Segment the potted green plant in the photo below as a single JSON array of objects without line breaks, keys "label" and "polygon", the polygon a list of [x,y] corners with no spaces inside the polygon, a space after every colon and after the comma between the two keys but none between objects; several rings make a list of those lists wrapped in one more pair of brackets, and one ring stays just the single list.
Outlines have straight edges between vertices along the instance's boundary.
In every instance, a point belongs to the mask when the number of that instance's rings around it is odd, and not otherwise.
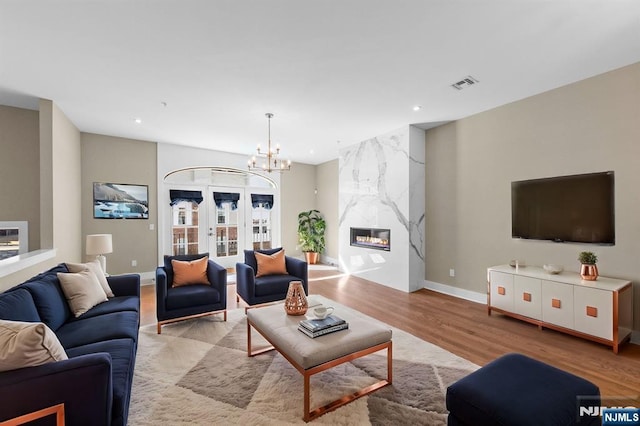
[{"label": "potted green plant", "polygon": [[305,258],[309,264],[313,264],[317,263],[319,255],[325,248],[325,238],[326,222],[319,210],[313,209],[313,210],[300,212],[298,216],[298,238],[301,249],[305,254]]},{"label": "potted green plant", "polygon": [[578,259],[581,264],[581,268],[580,275],[583,280],[592,281],[596,280],[598,276],[598,269],[596,264],[598,259],[596,254],[590,251],[584,251],[579,253]]}]

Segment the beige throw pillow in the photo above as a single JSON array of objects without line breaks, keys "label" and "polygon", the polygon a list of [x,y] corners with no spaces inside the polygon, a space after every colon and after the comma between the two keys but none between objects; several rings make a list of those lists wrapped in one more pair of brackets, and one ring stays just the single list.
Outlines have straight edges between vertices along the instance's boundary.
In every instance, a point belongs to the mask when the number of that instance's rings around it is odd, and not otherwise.
[{"label": "beige throw pillow", "polygon": [[87,269],[77,273],[57,273],[64,294],[71,310],[75,317],[77,317],[83,314],[93,307],[108,300],[106,294],[102,288],[95,274],[91,271]]},{"label": "beige throw pillow", "polygon": [[77,273],[87,269],[91,270],[96,276],[101,286],[105,292],[108,297],[114,297],[114,294],[111,289],[99,261],[95,260],[90,262],[84,263],[66,263],[67,269],[72,273]]},{"label": "beige throw pillow", "polygon": [[255,255],[257,263],[257,268],[256,277],[279,274],[284,275],[288,274],[286,267],[284,248],[270,255],[257,252],[255,252]]},{"label": "beige throw pillow", "polygon": [[195,284],[210,284],[207,276],[208,256],[203,257],[203,258],[191,261],[180,261],[173,259],[171,262],[173,270],[173,280],[172,287],[176,287]]},{"label": "beige throw pillow", "polygon": [[13,370],[25,367],[35,366],[51,362],[68,359],[63,347],[54,333],[44,323],[17,322],[17,321],[0,320],[0,372],[5,371]]}]

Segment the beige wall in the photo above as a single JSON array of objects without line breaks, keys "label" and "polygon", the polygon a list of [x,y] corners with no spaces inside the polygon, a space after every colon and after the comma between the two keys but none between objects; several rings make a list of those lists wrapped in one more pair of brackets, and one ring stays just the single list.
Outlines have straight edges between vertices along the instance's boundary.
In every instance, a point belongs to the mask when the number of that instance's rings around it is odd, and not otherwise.
[{"label": "beige wall", "polygon": [[[39,138],[38,154],[32,156],[29,167],[36,167],[28,172],[39,169],[39,183],[32,182],[33,186],[24,190],[32,192],[38,197],[38,204],[32,208],[39,210],[40,224],[39,240],[41,249],[55,248],[57,254],[54,258],[0,278],[0,292],[29,278],[58,263],[66,261],[79,261],[81,257],[81,246],[80,207],[81,203],[80,186],[80,133],[64,114],[51,100],[39,100],[39,121],[30,123],[33,127],[28,133],[37,133]],[[7,144],[6,151],[21,150],[20,141],[16,139]],[[15,180],[0,182],[0,188],[15,184]],[[7,123],[7,129],[14,129],[18,123]]]},{"label": "beige wall", "polygon": [[52,131],[53,152],[52,159],[52,187],[51,192],[53,196],[53,246],[57,251],[57,259],[61,262],[69,261],[76,262],[81,260],[82,247],[81,240],[81,160],[80,133],[75,126],[53,102],[52,117],[53,122]]},{"label": "beige wall", "polygon": [[298,246],[297,233],[297,217],[300,212],[318,208],[327,221],[326,248],[323,257],[338,260],[338,159],[315,166],[299,163],[293,165],[290,172],[282,174],[281,182],[282,210],[281,216],[282,224],[282,244],[286,251],[294,256],[303,256]]},{"label": "beige wall", "polygon": [[324,255],[337,264],[339,257],[339,215],[338,211],[339,177],[339,161],[336,159],[316,166],[316,186],[317,190],[316,201],[316,207],[324,216],[327,224],[326,235],[326,247]]},{"label": "beige wall", "polygon": [[[427,258],[426,279],[481,293],[486,292],[486,268],[517,258],[534,265],[549,263],[563,264],[566,270],[578,271],[577,254],[583,250],[594,250],[599,258],[598,264],[601,275],[633,280],[635,285],[635,329],[640,331],[640,263],[638,257],[640,250],[640,172],[638,166],[640,149],[640,63],[632,65],[479,114],[426,132],[426,165]],[[616,246],[603,246],[515,240],[511,238],[510,183],[516,180],[602,171],[615,170],[616,192]],[[448,279],[449,268],[456,268],[456,278]]]},{"label": "beige wall", "polygon": [[53,183],[53,149],[54,145],[53,140],[53,102],[49,100],[40,99],[39,104],[40,160],[40,245],[42,249],[52,249],[54,244],[53,235],[53,194],[54,190]]},{"label": "beige wall", "polygon": [[281,213],[282,245],[289,256],[303,256],[298,246],[297,233],[297,217],[300,212],[310,210],[316,208],[316,197],[314,191],[316,187],[316,167],[314,166],[300,163],[296,163],[291,166],[291,171],[282,173],[281,178],[281,194],[282,200]]},{"label": "beige wall", "polygon": [[[113,253],[106,255],[108,272],[112,274],[153,272],[157,265],[158,221],[156,152],[158,147],[156,143],[85,133],[82,133],[82,205],[81,210],[82,234],[81,238],[83,254],[86,235],[100,233],[112,234],[113,242]],[[111,220],[93,218],[93,182],[104,182],[148,185],[149,193],[149,219]],[[132,260],[137,260],[137,266],[132,267]],[[150,224],[154,229],[150,231]]]},{"label": "beige wall", "polygon": [[456,123],[441,126],[426,132],[425,161],[425,253],[425,265],[426,279],[443,284],[453,285],[457,282],[449,274],[449,269],[455,269],[457,258],[457,196]]},{"label": "beige wall", "polygon": [[0,221],[27,221],[29,228],[29,250],[36,250],[40,248],[40,228],[39,189],[40,185],[39,162],[39,113],[35,111],[5,106],[0,106],[0,145],[1,149],[0,162]]}]

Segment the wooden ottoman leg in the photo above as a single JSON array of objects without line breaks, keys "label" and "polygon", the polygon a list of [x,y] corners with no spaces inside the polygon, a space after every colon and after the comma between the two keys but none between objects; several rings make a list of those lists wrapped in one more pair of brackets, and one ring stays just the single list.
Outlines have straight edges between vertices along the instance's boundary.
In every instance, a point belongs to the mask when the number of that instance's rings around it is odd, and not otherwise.
[{"label": "wooden ottoman leg", "polygon": [[[303,372],[304,380],[304,412],[303,421],[308,422],[326,413],[334,410],[374,391],[392,383],[392,342],[389,341],[342,357],[317,366]],[[387,350],[387,379],[384,379],[348,395],[342,397],[321,407],[316,408],[310,412],[310,377],[315,374],[322,372],[339,365],[385,349]]]},{"label": "wooden ottoman leg", "polygon": [[310,406],[310,375],[307,371],[303,374],[304,380],[304,411],[303,420],[308,423],[311,419]]},{"label": "wooden ottoman leg", "polygon": [[389,342],[389,344],[387,348],[387,379],[388,385],[392,383],[393,376],[392,369],[392,342]]}]

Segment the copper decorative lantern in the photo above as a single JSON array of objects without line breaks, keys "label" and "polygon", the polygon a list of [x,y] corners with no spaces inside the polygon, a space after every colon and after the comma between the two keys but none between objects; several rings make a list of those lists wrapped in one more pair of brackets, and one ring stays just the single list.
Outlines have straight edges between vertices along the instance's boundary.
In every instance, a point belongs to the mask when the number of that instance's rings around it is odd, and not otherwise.
[{"label": "copper decorative lantern", "polygon": [[296,316],[305,315],[308,309],[308,303],[304,288],[301,281],[291,281],[289,285],[287,295],[284,304],[284,308],[287,314]]}]

